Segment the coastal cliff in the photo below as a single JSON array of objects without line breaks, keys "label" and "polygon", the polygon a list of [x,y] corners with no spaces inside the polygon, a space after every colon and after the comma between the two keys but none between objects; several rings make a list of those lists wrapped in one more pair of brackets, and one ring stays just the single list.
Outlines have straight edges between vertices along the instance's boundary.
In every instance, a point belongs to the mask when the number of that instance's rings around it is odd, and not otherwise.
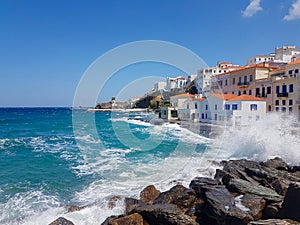
[{"label": "coastal cliff", "polygon": [[[139,199],[131,198],[125,198],[126,209],[123,215],[115,215],[108,218],[101,225],[124,225],[128,224],[143,225],[195,225],[199,224],[204,225],[209,225],[213,224],[220,225],[267,225],[276,224],[281,225],[300,224],[300,216],[299,212],[300,204],[300,166],[291,166],[278,157],[264,162],[249,161],[244,159],[219,162],[222,169],[217,169],[214,178],[202,177],[196,177],[190,183],[189,188],[178,184],[165,192],[160,192],[155,186],[150,185],[142,190]],[[49,225],[63,224],[72,225],[73,223],[60,217]]]}]

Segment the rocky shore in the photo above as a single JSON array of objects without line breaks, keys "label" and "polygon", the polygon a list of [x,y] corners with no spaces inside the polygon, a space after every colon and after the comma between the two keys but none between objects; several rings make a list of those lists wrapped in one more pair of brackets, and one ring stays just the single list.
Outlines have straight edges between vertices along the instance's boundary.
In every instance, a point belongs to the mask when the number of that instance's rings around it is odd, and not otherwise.
[{"label": "rocky shore", "polygon": [[[150,185],[141,191],[139,199],[131,198],[125,198],[126,209],[123,215],[115,215],[106,219],[101,225],[194,225],[266,225],[279,225],[300,224],[300,166],[291,166],[278,157],[264,162],[257,162],[245,160],[233,160],[220,162],[222,169],[217,170],[214,178],[202,177],[196,177],[190,183],[189,187],[185,187],[181,185],[177,185],[165,192],[161,192],[152,185]],[[73,225],[72,222],[61,217],[49,224],[51,225]]]}]

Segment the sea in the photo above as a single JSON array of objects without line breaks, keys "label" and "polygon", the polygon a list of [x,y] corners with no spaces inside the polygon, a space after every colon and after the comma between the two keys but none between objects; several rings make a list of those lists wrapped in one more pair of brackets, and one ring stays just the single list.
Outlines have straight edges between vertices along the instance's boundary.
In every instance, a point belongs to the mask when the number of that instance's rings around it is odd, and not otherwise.
[{"label": "sea", "polygon": [[[197,176],[206,176],[213,177],[216,168],[220,168],[219,162],[223,160],[244,158],[254,160],[265,160],[279,155],[290,164],[299,165],[300,159],[300,130],[298,120],[292,116],[276,114],[269,115],[264,121],[256,121],[244,128],[220,127],[213,128],[222,130],[218,136],[210,137],[193,132],[175,123],[166,123],[162,125],[155,125],[145,122],[143,118],[155,117],[155,114],[124,112],[88,112],[84,109],[62,108],[0,108],[0,225],[47,225],[59,217],[65,217],[77,225],[88,225],[101,224],[108,216],[121,214],[125,211],[124,197],[138,197],[141,190],[148,185],[153,184],[160,190],[164,191],[177,184],[188,186],[191,179]],[[78,211],[68,212],[68,206],[80,206],[84,208]]]}]

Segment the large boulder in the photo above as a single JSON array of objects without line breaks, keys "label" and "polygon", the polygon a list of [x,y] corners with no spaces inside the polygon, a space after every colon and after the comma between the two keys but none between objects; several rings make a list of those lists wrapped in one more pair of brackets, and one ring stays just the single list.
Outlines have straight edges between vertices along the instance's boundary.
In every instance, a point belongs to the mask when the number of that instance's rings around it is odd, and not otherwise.
[{"label": "large boulder", "polygon": [[152,204],[153,202],[157,197],[160,193],[160,191],[156,189],[154,185],[150,185],[148,186],[141,191],[140,196],[140,200],[145,202],[149,204]]},{"label": "large boulder", "polygon": [[244,225],[255,219],[260,219],[263,209],[265,205],[265,201],[260,197],[249,195],[240,195],[238,196],[234,195],[228,191],[225,186],[220,186],[216,187],[211,187],[206,190],[205,194],[206,198],[202,211],[197,213],[200,215],[199,223],[201,224],[206,221],[201,221],[201,214],[205,214],[205,217],[208,217],[215,224],[221,225],[225,224],[236,225]]},{"label": "large boulder", "polygon": [[74,225],[74,223],[68,220],[63,217],[59,217],[59,218],[49,224],[50,225]]},{"label": "large boulder", "polygon": [[149,225],[199,225],[189,216],[184,214],[181,209],[179,209],[176,205],[172,204],[154,204],[152,205],[146,205],[140,206],[136,208],[132,211],[138,213],[147,221]]},{"label": "large boulder", "polygon": [[194,205],[196,198],[196,194],[194,190],[193,189],[189,189],[181,185],[177,185],[173,187],[170,190],[159,194],[158,197],[154,200],[153,204],[173,204],[177,206],[184,212],[186,212],[190,210]]},{"label": "large boulder", "polygon": [[116,219],[111,222],[111,225],[141,225],[145,224],[143,222],[143,218],[140,214],[136,213],[133,214]]},{"label": "large boulder", "polygon": [[290,184],[284,199],[284,201],[282,205],[282,208],[280,212],[280,217],[283,218],[287,218],[298,221],[300,222],[300,183],[293,183],[291,184]]},{"label": "large boulder", "polygon": [[283,196],[280,195],[275,191],[269,188],[264,187],[264,186],[253,184],[247,181],[239,179],[231,179],[228,184],[227,188],[232,192],[243,194],[247,194],[245,193],[251,194],[262,197],[269,203],[273,203],[280,202],[283,200]]},{"label": "large boulder", "polygon": [[200,191],[206,186],[214,186],[221,185],[221,182],[215,179],[204,177],[195,177],[190,183],[189,187],[195,191],[196,193],[197,198],[201,198],[203,197],[203,193]]},{"label": "large boulder", "polygon": [[269,219],[267,220],[263,220],[253,221],[248,224],[249,225],[297,225],[295,224],[299,225],[300,223],[295,221],[289,220],[283,219],[285,220],[275,219]]}]

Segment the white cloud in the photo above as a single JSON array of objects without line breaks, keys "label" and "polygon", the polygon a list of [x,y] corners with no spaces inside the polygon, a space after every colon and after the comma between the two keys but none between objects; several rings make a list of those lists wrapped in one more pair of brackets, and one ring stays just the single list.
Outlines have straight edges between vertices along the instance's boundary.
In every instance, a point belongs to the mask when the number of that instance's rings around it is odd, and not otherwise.
[{"label": "white cloud", "polygon": [[252,17],[254,15],[258,12],[264,9],[260,6],[260,4],[261,0],[250,0],[250,4],[248,5],[244,11],[242,11],[242,15],[245,17]]},{"label": "white cloud", "polygon": [[298,19],[300,19],[300,0],[297,0],[291,7],[289,10],[289,14],[284,17],[283,19],[288,21]]}]

